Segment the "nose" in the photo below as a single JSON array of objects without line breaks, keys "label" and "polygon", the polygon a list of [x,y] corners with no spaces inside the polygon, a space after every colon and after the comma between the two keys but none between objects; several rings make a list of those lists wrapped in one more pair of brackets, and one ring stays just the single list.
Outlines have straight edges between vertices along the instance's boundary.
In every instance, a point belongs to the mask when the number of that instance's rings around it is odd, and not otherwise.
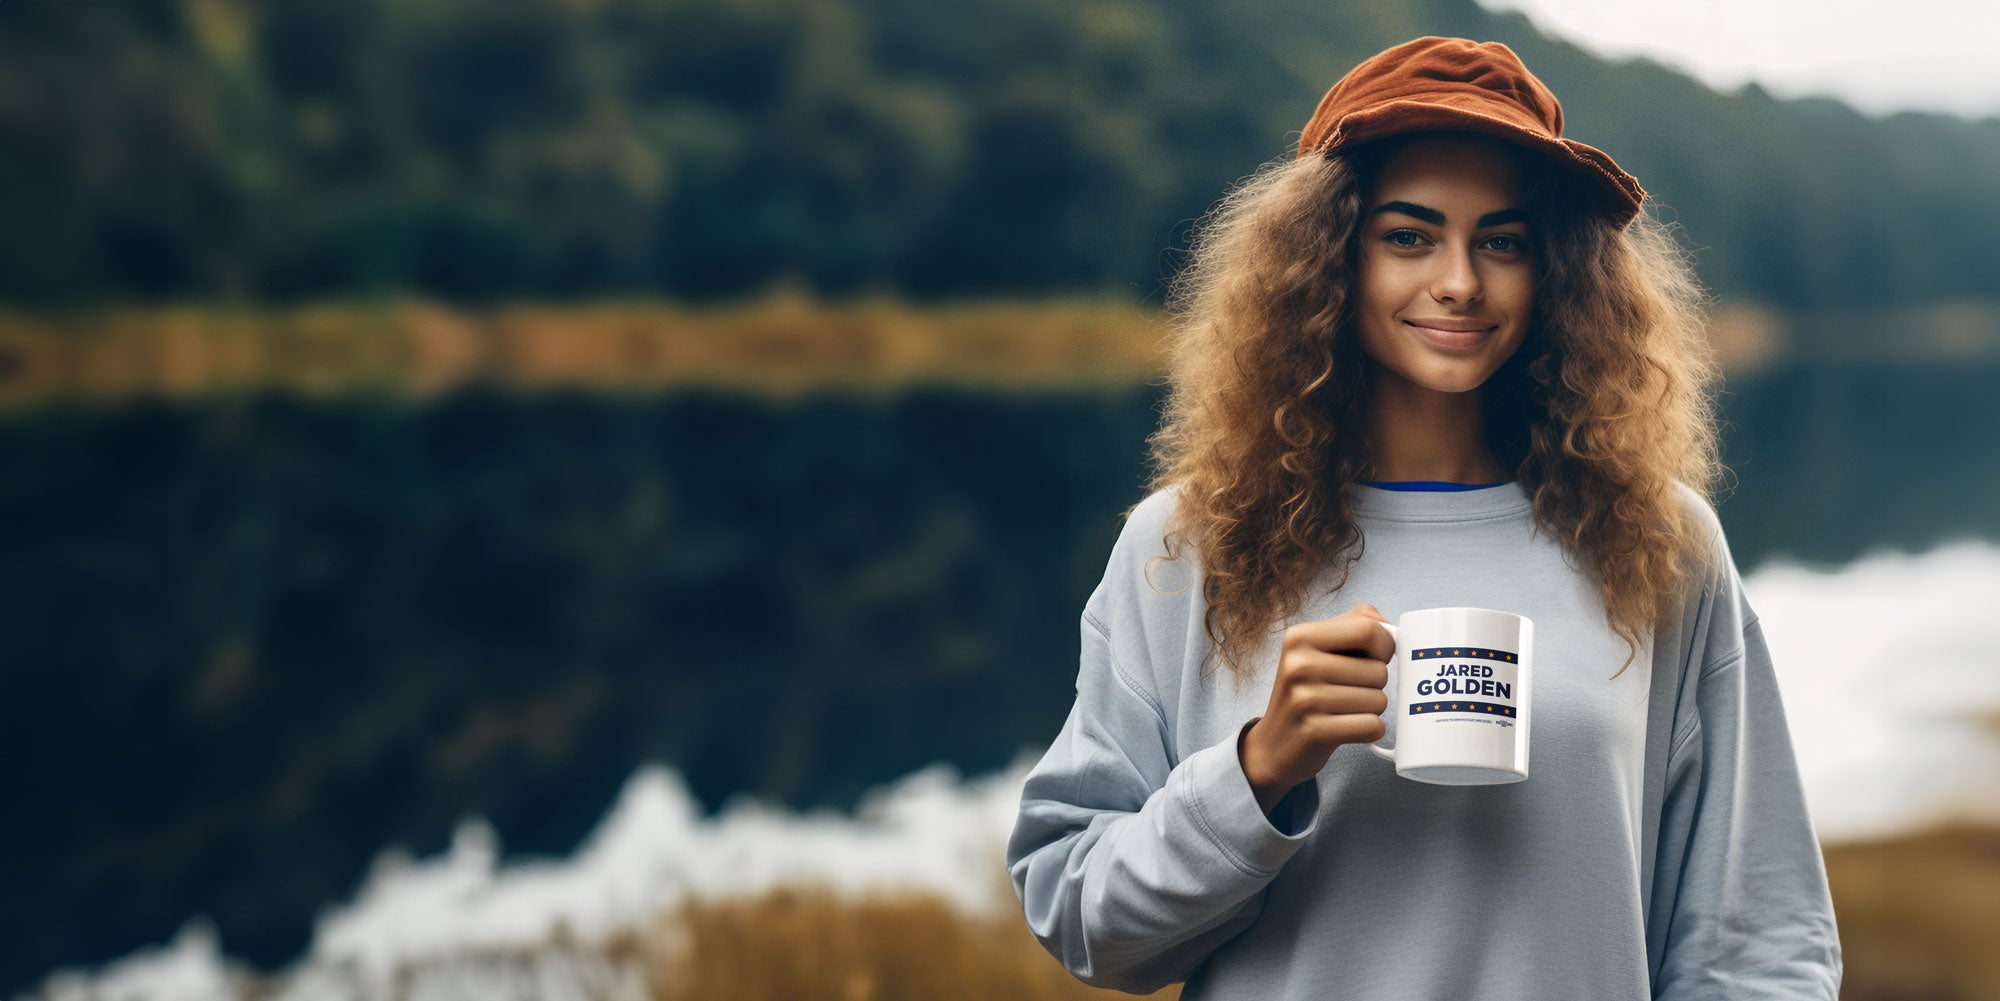
[{"label": "nose", "polygon": [[1478,300],[1483,293],[1481,279],[1469,251],[1462,248],[1437,255],[1439,271],[1434,277],[1431,292],[1434,299],[1441,303],[1466,303]]}]

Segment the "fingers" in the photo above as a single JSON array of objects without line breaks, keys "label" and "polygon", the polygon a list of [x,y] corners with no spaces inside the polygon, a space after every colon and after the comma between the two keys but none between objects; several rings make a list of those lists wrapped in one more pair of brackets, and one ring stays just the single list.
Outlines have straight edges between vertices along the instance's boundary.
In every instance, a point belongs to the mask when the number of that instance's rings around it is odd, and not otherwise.
[{"label": "fingers", "polygon": [[1380,624],[1388,621],[1371,605],[1362,605],[1350,612],[1333,618],[1303,622],[1287,627],[1284,642],[1330,653],[1363,653],[1379,661],[1386,661],[1395,655],[1395,641]]},{"label": "fingers", "polygon": [[1388,671],[1385,662],[1362,655],[1334,654],[1308,649],[1298,651],[1291,655],[1288,674],[1293,682],[1317,685],[1352,686],[1359,688],[1384,689],[1388,682]]},{"label": "fingers", "polygon": [[1335,716],[1320,716],[1313,719],[1308,727],[1316,739],[1333,744],[1370,743],[1382,739],[1386,734],[1386,723],[1379,714],[1351,714]]},{"label": "fingers", "polygon": [[1320,686],[1310,691],[1302,692],[1294,703],[1298,708],[1317,716],[1340,717],[1356,715],[1379,716],[1388,710],[1389,700],[1386,689],[1349,686]]}]

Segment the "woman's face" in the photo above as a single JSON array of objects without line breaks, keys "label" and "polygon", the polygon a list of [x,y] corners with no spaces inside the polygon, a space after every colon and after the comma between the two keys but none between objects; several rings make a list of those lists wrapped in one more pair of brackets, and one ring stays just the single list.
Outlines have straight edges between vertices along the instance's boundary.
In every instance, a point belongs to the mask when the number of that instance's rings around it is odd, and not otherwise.
[{"label": "woman's face", "polygon": [[1477,136],[1429,135],[1410,140],[1382,163],[1362,221],[1356,325],[1362,350],[1381,365],[1379,375],[1443,393],[1462,393],[1478,388],[1521,346],[1530,322],[1534,291],[1534,269],[1529,228],[1522,211],[1519,170],[1503,144]]}]

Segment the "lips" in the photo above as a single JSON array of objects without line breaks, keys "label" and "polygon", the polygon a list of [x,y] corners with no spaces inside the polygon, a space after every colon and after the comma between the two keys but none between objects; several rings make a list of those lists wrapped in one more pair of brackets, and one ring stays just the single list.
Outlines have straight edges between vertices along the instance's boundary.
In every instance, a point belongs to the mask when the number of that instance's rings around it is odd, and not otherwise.
[{"label": "lips", "polygon": [[1428,342],[1439,348],[1447,350],[1464,350],[1478,346],[1497,329],[1497,325],[1473,320],[1449,318],[1427,318],[1420,320],[1409,320],[1403,321]]},{"label": "lips", "polygon": [[1469,318],[1457,318],[1441,317],[1439,318],[1417,318],[1404,321],[1413,325],[1451,332],[1472,332],[1490,329],[1496,324],[1485,321]]}]

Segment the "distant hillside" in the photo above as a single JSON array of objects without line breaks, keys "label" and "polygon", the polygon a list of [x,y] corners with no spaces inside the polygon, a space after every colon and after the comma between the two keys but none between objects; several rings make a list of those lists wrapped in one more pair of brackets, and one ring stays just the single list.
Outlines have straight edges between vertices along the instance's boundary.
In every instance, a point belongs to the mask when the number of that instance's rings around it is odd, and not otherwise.
[{"label": "distant hillside", "polygon": [[243,299],[418,293],[456,301],[645,294],[697,299],[740,296],[782,281],[826,294],[897,293],[920,297],[1091,292],[1155,300],[1189,226],[1231,182],[1287,149],[1324,89],[1359,58],[1425,32],[1506,41],[1566,100],[1570,136],[1612,151],[1685,227],[1707,281],[1721,296],[1794,310],[1990,299],[2000,292],[2000,123],[1915,114],[1870,120],[1828,100],[1780,101],[1754,88],[1725,96],[1651,62],[1607,63],[1466,0],[1421,0],[1395,5],[1249,0],[1224,6],[1149,0],[523,0],[500,5],[456,0],[131,0],[0,3],[0,301],[29,305],[90,300]]}]

